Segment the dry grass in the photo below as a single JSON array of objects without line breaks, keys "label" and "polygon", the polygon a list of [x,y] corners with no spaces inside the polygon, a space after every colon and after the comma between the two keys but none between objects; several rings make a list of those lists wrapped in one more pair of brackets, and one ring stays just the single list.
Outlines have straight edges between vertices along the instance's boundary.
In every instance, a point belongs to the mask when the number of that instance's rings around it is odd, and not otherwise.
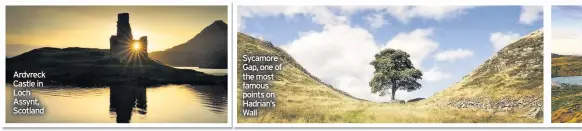
[{"label": "dry grass", "polygon": [[[277,107],[270,109],[262,109],[258,112],[260,117],[244,117],[239,109],[238,118],[238,123],[510,123],[526,123],[543,122],[539,119],[525,118],[519,115],[526,113],[525,110],[516,110],[508,112],[495,112],[473,109],[461,109],[433,106],[427,102],[423,102],[403,104],[392,104],[363,101],[352,99],[341,94],[333,91],[329,87],[319,84],[311,79],[305,79],[304,75],[295,68],[287,68],[280,73],[284,73],[287,78],[271,83],[273,88],[271,90],[277,93]],[[241,100],[239,97],[238,101],[240,110],[242,109]],[[242,89],[239,88],[239,96]]]},{"label": "dry grass", "polygon": [[[239,111],[238,123],[505,123],[509,122],[513,123],[528,122],[526,123],[538,122],[542,122],[541,120],[526,118],[516,115],[526,111],[498,112],[491,112],[473,109],[460,109],[430,106],[430,105],[423,103],[395,104],[390,104],[369,102],[321,96],[317,97],[312,97],[297,95],[293,95],[290,93],[280,93],[277,101],[278,105],[276,108],[260,110],[259,117],[243,117]],[[302,87],[289,86],[285,88],[300,88]]]}]

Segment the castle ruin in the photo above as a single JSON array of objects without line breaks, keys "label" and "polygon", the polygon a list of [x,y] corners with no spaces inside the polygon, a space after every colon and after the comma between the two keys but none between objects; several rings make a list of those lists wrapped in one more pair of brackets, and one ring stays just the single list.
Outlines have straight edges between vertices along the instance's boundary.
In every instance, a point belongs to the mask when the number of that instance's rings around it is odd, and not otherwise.
[{"label": "castle ruin", "polygon": [[115,59],[119,60],[120,62],[127,63],[137,60],[148,58],[147,47],[147,36],[144,36],[137,40],[134,41],[131,28],[129,21],[129,13],[119,13],[117,23],[117,31],[116,35],[112,35],[110,38],[110,56]]}]

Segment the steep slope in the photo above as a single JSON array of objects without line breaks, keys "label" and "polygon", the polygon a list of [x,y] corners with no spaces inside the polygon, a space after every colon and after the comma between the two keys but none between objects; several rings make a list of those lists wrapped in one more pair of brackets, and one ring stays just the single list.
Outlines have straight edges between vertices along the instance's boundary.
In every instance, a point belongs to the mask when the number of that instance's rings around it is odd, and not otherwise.
[{"label": "steep slope", "polygon": [[[300,65],[288,54],[283,50],[279,48],[274,46],[269,42],[254,38],[242,33],[238,33],[237,37],[238,45],[238,63],[242,63],[242,57],[244,54],[249,55],[257,54],[266,55],[270,55],[277,56],[282,59],[284,67],[283,71],[277,72],[280,74],[278,78],[276,83],[301,84],[305,84],[300,88],[293,90],[286,90],[289,91],[299,91],[307,95],[319,96],[321,92],[336,98],[345,98],[357,100],[361,100],[350,95],[340,90],[334,88],[315,77],[308,72]],[[238,66],[238,73],[239,79],[242,74],[242,67]],[[318,92],[308,92],[311,90],[318,90]],[[273,89],[277,90],[277,85]],[[239,80],[239,89],[241,83]],[[305,89],[305,92],[301,91],[301,90]]]},{"label": "steep slope", "polygon": [[154,59],[161,61],[163,63],[175,66],[202,67],[200,68],[227,68],[228,56],[228,42],[227,36],[228,28],[227,24],[220,20],[218,20],[206,27],[198,34],[193,38],[183,44],[178,45],[164,51],[159,51],[150,53],[149,56]]},{"label": "steep slope", "polygon": [[458,108],[474,108],[498,111],[517,110],[524,110],[536,113],[537,116],[543,102],[542,96],[543,84],[543,31],[540,29],[508,45],[478,67],[460,81],[444,91],[434,95],[430,100],[440,105],[450,106]]}]

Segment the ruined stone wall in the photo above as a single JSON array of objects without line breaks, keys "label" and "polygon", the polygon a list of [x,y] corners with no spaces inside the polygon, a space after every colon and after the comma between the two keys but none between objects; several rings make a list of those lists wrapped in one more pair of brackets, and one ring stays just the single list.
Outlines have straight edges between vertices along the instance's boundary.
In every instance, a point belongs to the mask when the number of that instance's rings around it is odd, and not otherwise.
[{"label": "ruined stone wall", "polygon": [[142,55],[146,57],[147,58],[148,56],[148,52],[147,54],[148,48],[147,49],[148,45],[147,36],[142,36],[141,38],[140,36],[139,42],[141,43],[141,47],[139,48],[143,49],[140,51],[142,51]]},{"label": "ruined stone wall", "polygon": [[147,47],[148,44],[146,35],[142,37],[138,40],[134,40],[133,38],[132,31],[129,21],[129,14],[127,13],[119,13],[117,19],[118,17],[116,28],[117,26],[117,30],[116,35],[112,35],[110,38],[110,56],[113,58],[120,60],[120,62],[128,62],[127,58],[134,50],[132,49],[132,45],[135,41],[139,42],[141,46],[139,51],[139,55],[143,57],[140,58],[143,59],[148,58]]}]

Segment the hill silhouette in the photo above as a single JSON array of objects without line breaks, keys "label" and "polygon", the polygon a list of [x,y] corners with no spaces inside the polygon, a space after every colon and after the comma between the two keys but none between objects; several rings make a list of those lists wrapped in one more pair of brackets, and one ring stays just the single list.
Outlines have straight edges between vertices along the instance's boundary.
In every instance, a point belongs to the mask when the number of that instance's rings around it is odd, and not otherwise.
[{"label": "hill silhouette", "polygon": [[184,43],[162,51],[158,51],[149,53],[150,58],[155,59],[172,66],[189,67],[212,68],[219,68],[223,69],[227,68],[228,60],[228,40],[227,36],[228,28],[227,24],[220,20],[217,20],[205,28],[193,38]]},{"label": "hill silhouette", "polygon": [[108,58],[109,50],[105,49],[81,48],[76,47],[64,48],[57,48],[45,47],[32,50],[17,56],[6,59],[6,75],[7,81],[13,80],[13,72],[40,72],[42,71],[46,73],[45,85],[75,85],[84,87],[97,86],[105,86],[115,84],[122,84],[130,81],[142,85],[175,84],[213,84],[226,83],[227,79],[226,76],[213,76],[192,70],[184,69],[176,69],[156,61],[150,59],[146,59],[134,64],[123,64],[116,60]]}]

